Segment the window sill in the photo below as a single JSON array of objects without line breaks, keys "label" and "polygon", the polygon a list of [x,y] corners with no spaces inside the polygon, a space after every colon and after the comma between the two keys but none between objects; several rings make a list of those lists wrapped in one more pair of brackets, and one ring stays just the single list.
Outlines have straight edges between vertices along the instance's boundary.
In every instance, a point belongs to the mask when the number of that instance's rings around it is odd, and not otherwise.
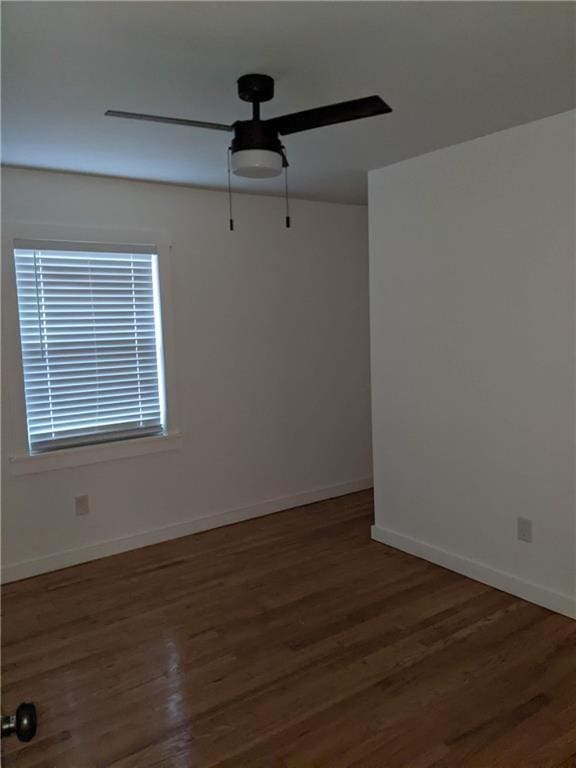
[{"label": "window sill", "polygon": [[12,475],[27,475],[110,461],[179,449],[182,443],[182,435],[178,431],[165,435],[139,438],[90,446],[69,448],[40,454],[15,456],[11,457],[9,461],[10,471]]}]

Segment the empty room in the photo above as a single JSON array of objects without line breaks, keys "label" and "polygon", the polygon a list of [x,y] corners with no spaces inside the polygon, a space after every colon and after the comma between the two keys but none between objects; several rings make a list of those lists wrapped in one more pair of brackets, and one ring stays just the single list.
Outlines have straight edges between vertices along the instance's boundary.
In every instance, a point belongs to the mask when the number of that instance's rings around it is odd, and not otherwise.
[{"label": "empty room", "polygon": [[19,768],[576,768],[576,4],[571,2],[217,1],[2,1],[2,330],[1,766]]}]

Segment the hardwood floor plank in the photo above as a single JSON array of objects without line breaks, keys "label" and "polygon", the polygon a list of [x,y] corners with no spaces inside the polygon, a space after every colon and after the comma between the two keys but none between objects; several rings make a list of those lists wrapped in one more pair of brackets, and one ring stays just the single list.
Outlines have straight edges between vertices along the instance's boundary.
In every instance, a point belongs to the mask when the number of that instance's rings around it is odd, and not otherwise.
[{"label": "hardwood floor plank", "polygon": [[553,767],[555,768],[576,768],[576,753],[572,754],[567,760],[557,765]]},{"label": "hardwood floor plank", "polygon": [[569,768],[576,752],[574,695],[576,674],[576,622],[370,540],[372,494],[363,492],[130,552],[3,587],[3,707],[8,711],[24,699],[38,702],[40,726],[37,738],[28,745],[5,739],[3,765],[30,768],[334,768]]}]

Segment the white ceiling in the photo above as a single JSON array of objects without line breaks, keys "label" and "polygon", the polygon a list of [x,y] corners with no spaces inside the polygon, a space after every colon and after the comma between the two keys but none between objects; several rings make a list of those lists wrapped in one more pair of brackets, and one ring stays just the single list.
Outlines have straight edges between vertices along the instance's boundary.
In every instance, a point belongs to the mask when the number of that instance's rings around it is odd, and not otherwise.
[{"label": "white ceiling", "polygon": [[[228,123],[249,117],[249,106],[237,99],[235,81],[241,74],[260,71],[276,78],[276,100],[263,106],[264,117],[379,93],[395,109],[392,114],[286,137],[291,186],[295,196],[349,202],[366,201],[366,170],[569,109],[575,105],[574,34],[575,4],[568,2],[25,2],[3,2],[3,163],[158,180],[221,188],[226,184],[227,133],[107,118],[103,113],[109,108]],[[281,179],[233,182],[246,190],[275,194],[281,192]]]}]

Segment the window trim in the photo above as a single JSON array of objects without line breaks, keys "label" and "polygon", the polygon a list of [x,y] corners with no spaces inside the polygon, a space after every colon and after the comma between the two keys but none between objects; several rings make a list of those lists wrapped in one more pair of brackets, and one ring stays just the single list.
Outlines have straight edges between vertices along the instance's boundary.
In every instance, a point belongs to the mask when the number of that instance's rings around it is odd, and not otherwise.
[{"label": "window trim", "polygon": [[[6,391],[15,408],[13,431],[13,444],[10,448],[9,466],[13,474],[27,474],[124,458],[178,448],[181,444],[181,433],[178,426],[178,399],[175,385],[177,378],[175,365],[173,304],[171,294],[171,267],[172,245],[165,233],[147,230],[110,230],[92,227],[71,227],[28,222],[10,221],[4,223],[3,248],[9,252],[9,258],[3,258],[4,266],[10,265],[11,279],[5,281],[11,297],[5,312],[14,312],[15,344],[19,351],[14,357],[14,371],[5,378]],[[14,253],[21,241],[47,242],[71,242],[93,247],[146,245],[152,247],[157,255],[163,347],[164,391],[166,413],[165,434],[152,436],[136,436],[127,440],[104,442],[91,445],[69,447],[43,453],[30,453],[28,446],[23,367],[20,345]],[[10,342],[8,355],[12,356],[13,344]]]},{"label": "window trim", "polygon": [[22,455],[10,456],[9,463],[11,474],[19,476],[99,463],[127,458],[179,449],[182,444],[182,435],[178,432],[152,436],[136,437],[127,439],[82,446],[77,446],[39,453],[29,453]]}]

